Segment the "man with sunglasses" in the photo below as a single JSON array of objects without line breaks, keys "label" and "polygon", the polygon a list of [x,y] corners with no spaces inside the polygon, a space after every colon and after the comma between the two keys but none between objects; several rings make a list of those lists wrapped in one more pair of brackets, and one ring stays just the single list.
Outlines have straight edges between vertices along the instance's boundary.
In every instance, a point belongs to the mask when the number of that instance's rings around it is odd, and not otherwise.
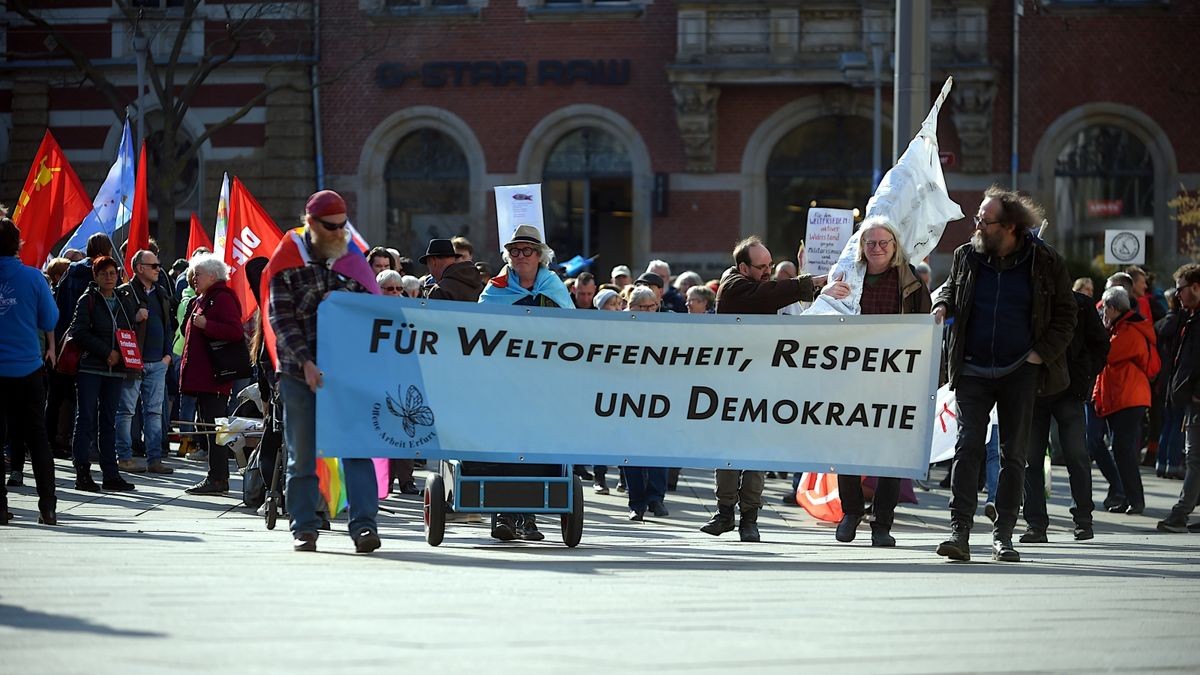
[{"label": "man with sunglasses", "polygon": [[[141,375],[131,374],[123,385],[116,416],[116,440],[115,445],[119,468],[123,471],[139,473],[172,474],[174,470],[163,463],[164,407],[167,372],[171,365],[173,344],[172,300],[166,287],[159,283],[161,268],[157,255],[151,250],[139,250],[132,259],[133,279],[117,288],[117,294],[139,308],[135,317],[135,329],[143,363]],[[146,465],[141,465],[132,456],[132,422],[140,400],[141,430],[145,441]]]},{"label": "man with sunglasses", "polygon": [[[321,502],[316,461],[316,391],[323,386],[323,374],[317,363],[317,314],[320,303],[332,292],[380,293],[373,270],[363,255],[349,248],[350,237],[346,229],[347,209],[343,198],[332,190],[321,190],[307,200],[301,226],[290,231],[281,240],[264,271],[260,289],[268,313],[263,332],[267,349],[279,375],[279,393],[284,413],[284,433],[290,456],[287,469],[286,504],[292,518],[293,550],[301,552],[315,552],[322,522],[316,511]],[[378,496],[374,464],[370,459],[348,458],[342,460],[348,505],[350,534],[357,553],[369,553],[381,547],[377,526]]]},{"label": "man with sunglasses", "polygon": [[[939,322],[953,316],[946,355],[950,386],[956,393],[959,425],[951,476],[951,536],[937,548],[937,554],[953,560],[970,560],[969,536],[978,502],[978,472],[984,457],[991,410],[996,406],[999,417],[1001,465],[995,500],[996,517],[992,534],[992,556],[996,561],[1013,562],[1021,560],[1011,541],[1021,504],[1026,461],[1036,398],[1052,396],[1067,389],[1070,379],[1066,355],[1077,321],[1077,307],[1063,258],[1033,232],[1041,221],[1041,208],[1016,192],[993,186],[985,192],[971,240],[955,250],[950,276],[933,299],[933,313]],[[1035,439],[1044,448],[1046,437]]]},{"label": "man with sunglasses", "polygon": [[[819,289],[827,282],[827,278],[802,274],[790,279],[772,280],[772,255],[760,239],[752,236],[737,243],[732,251],[735,265],[724,272],[717,291],[716,310],[717,314],[773,314],[793,303],[813,301]],[[735,508],[740,507],[740,520],[737,525],[741,542],[760,542],[757,520],[764,483],[763,471],[715,470],[718,512],[701,528],[702,532],[716,536],[735,529]],[[820,291],[837,299],[845,298],[850,292],[850,286],[839,280]]]}]

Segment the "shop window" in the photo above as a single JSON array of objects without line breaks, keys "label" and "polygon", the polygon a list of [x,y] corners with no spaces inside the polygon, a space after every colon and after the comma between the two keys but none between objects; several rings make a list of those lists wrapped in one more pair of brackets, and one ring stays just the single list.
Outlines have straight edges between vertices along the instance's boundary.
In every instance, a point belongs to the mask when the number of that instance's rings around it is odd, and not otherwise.
[{"label": "shop window", "polygon": [[558,259],[565,260],[577,254],[587,257],[598,255],[605,264],[629,263],[632,253],[632,173],[629,152],[619,139],[599,128],[585,127],[569,132],[557,142],[547,158],[543,172],[543,204],[546,220],[546,236]]},{"label": "shop window", "polygon": [[[773,149],[767,164],[767,245],[777,260],[794,256],[799,241],[805,239],[808,210],[813,207],[850,209],[862,212],[873,192],[872,179],[872,121],[864,117],[840,115],[822,117],[798,126],[782,138]],[[886,126],[883,130],[882,148],[891,148],[891,132]]]},{"label": "shop window", "polygon": [[1106,229],[1142,230],[1146,232],[1147,264],[1152,264],[1154,225],[1154,169],[1150,151],[1142,141],[1124,128],[1106,125],[1092,125],[1073,134],[1058,155],[1055,167],[1055,202],[1051,225],[1060,233],[1057,239],[1070,257],[1088,260],[1102,255]]},{"label": "shop window", "polygon": [[424,128],[403,137],[389,158],[384,175],[387,193],[386,245],[396,247],[404,254],[415,258],[432,238],[448,238],[468,232],[469,196],[469,165],[461,147],[452,138],[435,129]]}]

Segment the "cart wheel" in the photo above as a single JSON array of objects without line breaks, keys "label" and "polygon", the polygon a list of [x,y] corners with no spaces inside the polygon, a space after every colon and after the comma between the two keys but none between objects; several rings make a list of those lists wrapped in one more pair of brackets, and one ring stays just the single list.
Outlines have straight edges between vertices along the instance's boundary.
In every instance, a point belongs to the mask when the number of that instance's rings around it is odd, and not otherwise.
[{"label": "cart wheel", "polygon": [[571,512],[561,516],[561,529],[564,544],[569,547],[575,547],[580,543],[583,531],[584,511],[583,487],[579,476],[574,476],[572,481],[573,491],[573,508]]},{"label": "cart wheel", "polygon": [[266,498],[265,507],[265,522],[268,530],[272,530],[275,528],[278,512],[276,501],[274,495],[270,495]]},{"label": "cart wheel", "polygon": [[426,541],[431,546],[437,547],[443,541],[445,530],[446,507],[444,487],[444,482],[440,474],[433,474],[426,479],[423,495],[423,512]]}]

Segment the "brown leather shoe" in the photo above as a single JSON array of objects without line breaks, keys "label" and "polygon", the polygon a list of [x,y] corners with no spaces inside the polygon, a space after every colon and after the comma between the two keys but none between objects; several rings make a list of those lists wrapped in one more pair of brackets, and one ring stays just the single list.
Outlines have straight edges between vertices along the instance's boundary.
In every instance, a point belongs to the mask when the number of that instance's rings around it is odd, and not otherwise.
[{"label": "brown leather shoe", "polygon": [[174,473],[174,469],[166,465],[160,460],[156,460],[149,463],[146,470],[148,473],[165,475]]}]

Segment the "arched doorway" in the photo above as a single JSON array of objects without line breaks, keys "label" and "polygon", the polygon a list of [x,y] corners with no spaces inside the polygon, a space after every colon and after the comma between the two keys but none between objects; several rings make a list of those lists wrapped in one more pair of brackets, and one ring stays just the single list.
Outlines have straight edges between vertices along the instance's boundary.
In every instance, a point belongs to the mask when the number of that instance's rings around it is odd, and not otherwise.
[{"label": "arched doorway", "polygon": [[1148,146],[1126,129],[1111,125],[1098,124],[1084,127],[1073,133],[1058,154],[1054,169],[1054,223],[1060,230],[1059,242],[1069,257],[1087,260],[1103,254],[1105,230],[1119,228],[1146,231],[1147,265],[1154,265],[1154,215],[1155,173],[1153,160]]},{"label": "arched doorway", "polygon": [[[766,167],[766,243],[776,258],[791,256],[800,240],[805,239],[808,210],[813,207],[852,209],[862,210],[873,193],[872,176],[872,124],[869,118],[853,115],[826,115],[801,124],[784,135],[772,148]],[[885,126],[881,145],[886,148],[891,146],[891,131]]]},{"label": "arched doorway", "polygon": [[587,257],[600,255],[600,261],[626,263],[633,259],[632,223],[633,211],[633,187],[631,162],[628,150],[617,137],[598,127],[587,126],[570,131],[557,141],[547,156],[543,171],[543,199],[547,241],[561,261],[578,254]]},{"label": "arched doorway", "polygon": [[387,160],[383,175],[386,191],[386,218],[385,243],[414,258],[423,250],[430,239],[451,237],[468,232],[470,170],[464,152],[452,138],[439,130],[425,127],[403,136]]}]

